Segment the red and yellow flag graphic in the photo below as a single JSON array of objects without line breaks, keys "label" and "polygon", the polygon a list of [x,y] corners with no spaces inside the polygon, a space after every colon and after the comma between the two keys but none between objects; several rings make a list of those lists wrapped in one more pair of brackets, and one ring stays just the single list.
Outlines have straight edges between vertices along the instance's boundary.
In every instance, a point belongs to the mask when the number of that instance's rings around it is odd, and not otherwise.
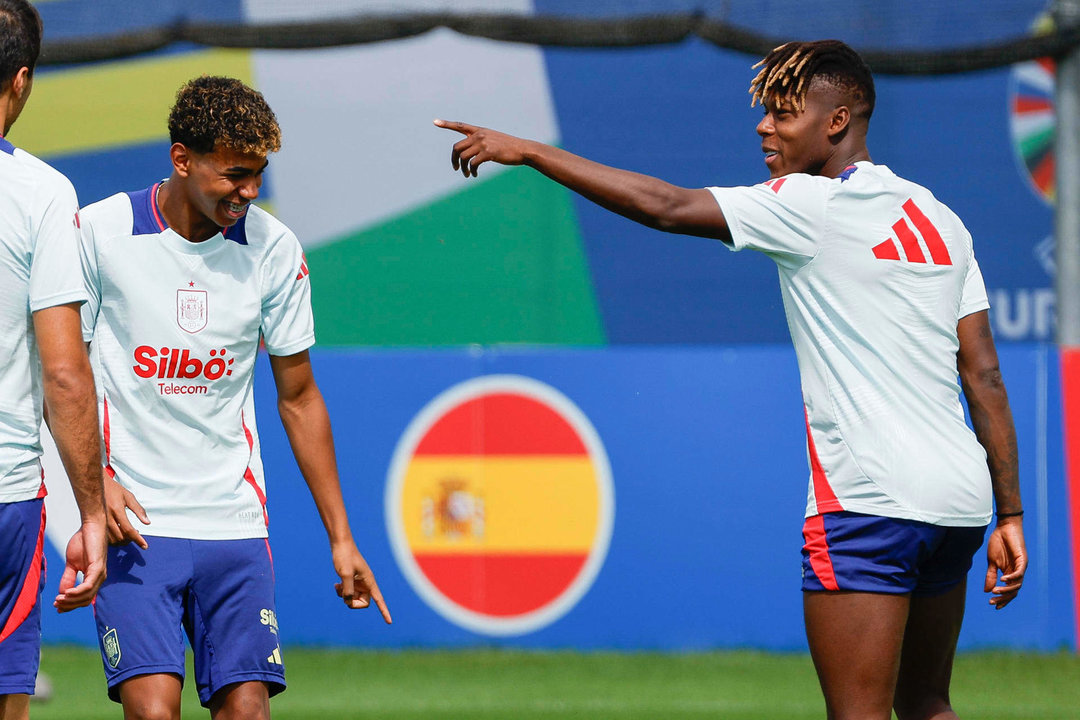
[{"label": "red and yellow flag graphic", "polygon": [[479,631],[500,634],[529,631],[560,616],[583,594],[603,559],[610,533],[612,507],[608,462],[594,430],[575,405],[549,386],[517,376],[490,376],[456,386],[432,402],[414,422],[399,448],[392,474],[388,506],[395,551],[411,582],[432,606],[453,621]]}]

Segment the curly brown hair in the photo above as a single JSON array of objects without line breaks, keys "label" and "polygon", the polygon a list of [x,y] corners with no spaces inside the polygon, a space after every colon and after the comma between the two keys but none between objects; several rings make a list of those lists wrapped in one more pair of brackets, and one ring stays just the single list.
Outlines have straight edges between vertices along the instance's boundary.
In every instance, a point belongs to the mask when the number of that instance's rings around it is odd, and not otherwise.
[{"label": "curly brown hair", "polygon": [[233,78],[217,76],[203,76],[191,80],[178,90],[175,104],[170,112],[168,126],[171,143],[180,143],[197,153],[209,153],[222,148],[242,153],[268,154],[281,148],[281,130],[275,115],[261,93]]}]

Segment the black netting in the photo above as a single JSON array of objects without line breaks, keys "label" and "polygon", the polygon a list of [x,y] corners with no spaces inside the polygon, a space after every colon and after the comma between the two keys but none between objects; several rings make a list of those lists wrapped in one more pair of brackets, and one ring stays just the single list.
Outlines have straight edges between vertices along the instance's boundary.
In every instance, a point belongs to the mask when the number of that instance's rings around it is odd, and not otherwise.
[{"label": "black netting", "polygon": [[140,0],[61,0],[40,6],[48,28],[42,64],[95,61],[152,51],[180,42],[231,48],[315,48],[394,40],[445,27],[465,35],[503,41],[563,47],[625,47],[677,43],[695,36],[718,46],[760,56],[786,40],[837,37],[857,47],[878,74],[945,74],[992,68],[1044,56],[1059,56],[1080,45],[1080,29],[1054,30],[1043,0],[1001,0],[933,2],[840,0],[825,3],[790,0],[688,2],[653,0],[597,0],[587,3],[553,0],[525,3],[508,0],[478,0],[471,4],[500,12],[477,12],[449,9],[453,3],[427,0],[390,4],[355,0],[315,3],[292,0],[248,0],[244,3],[172,2],[145,3]]}]

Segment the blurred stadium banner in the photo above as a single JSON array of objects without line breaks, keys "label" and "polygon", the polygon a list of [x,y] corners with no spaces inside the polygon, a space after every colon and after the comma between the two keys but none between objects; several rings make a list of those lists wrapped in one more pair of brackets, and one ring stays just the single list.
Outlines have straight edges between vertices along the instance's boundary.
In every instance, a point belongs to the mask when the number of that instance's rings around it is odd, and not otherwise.
[{"label": "blurred stadium banner", "polygon": [[[867,52],[880,80],[870,142],[874,160],[930,188],[962,217],[971,231],[990,295],[992,321],[1020,433],[1033,568],[1021,600],[1004,613],[991,614],[974,587],[963,646],[1001,645],[1046,649],[1077,645],[1080,530],[1070,540],[1069,512],[1080,529],[1080,492],[1065,492],[1061,365],[1054,339],[1054,62],[1044,57],[1077,44],[1042,18],[1045,0],[761,2],[443,0],[302,2],[298,0],[44,0],[47,64],[37,73],[33,99],[9,138],[71,176],[83,203],[148,185],[169,173],[166,116],[178,85],[199,73],[229,74],[263,91],[284,126],[284,148],[272,158],[260,201],[297,232],[307,251],[317,322],[316,372],[331,406],[350,511],[396,613],[390,631],[337,613],[322,533],[278,428],[268,376],[258,389],[284,636],[294,642],[395,645],[501,643],[530,647],[802,647],[797,556],[807,469],[799,389],[773,264],[761,256],[733,255],[717,243],[657,233],[605,212],[528,170],[482,166],[479,181],[465,181],[448,166],[453,134],[430,125],[436,116],[492,126],[687,186],[753,184],[767,178],[747,89],[756,57],[786,38],[839,37]],[[421,452],[416,465],[449,473],[413,500],[434,514],[401,521],[430,543],[395,549],[387,495],[394,456],[413,421],[442,394],[470,379],[507,374],[542,383],[586,416],[610,461],[613,522],[606,552],[600,555],[599,514],[558,521],[577,529],[507,541],[491,524],[492,503],[504,496],[544,510],[544,497],[501,487],[487,495],[456,483],[463,468],[486,467],[483,454],[445,466]],[[494,632],[484,604],[487,555],[541,555],[553,584],[499,606],[528,614],[555,598],[571,598],[532,629]],[[595,466],[574,451],[552,461],[579,468],[564,487],[586,509],[599,497]],[[93,642],[87,617],[48,618],[45,637]],[[437,564],[469,568],[476,586],[454,588],[424,573]],[[439,519],[474,544],[459,552],[425,534]],[[534,477],[544,463],[521,458],[498,465],[515,477]],[[576,584],[573,562],[597,564],[591,582]],[[492,548],[477,544],[478,527],[491,528]]]}]

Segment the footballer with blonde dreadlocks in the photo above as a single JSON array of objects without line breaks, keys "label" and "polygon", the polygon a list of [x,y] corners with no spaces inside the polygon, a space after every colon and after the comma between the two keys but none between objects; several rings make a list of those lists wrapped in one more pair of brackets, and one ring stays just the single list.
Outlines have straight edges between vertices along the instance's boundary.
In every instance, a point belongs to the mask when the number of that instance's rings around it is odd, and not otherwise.
[{"label": "footballer with blonde dreadlocks", "polygon": [[[811,654],[831,719],[881,720],[946,720],[959,717],[950,704],[949,685],[973,557],[991,525],[983,587],[995,609],[1006,607],[1020,592],[1026,567],[1015,431],[988,319],[988,299],[969,233],[957,216],[926,189],[871,161],[866,139],[875,100],[873,77],[860,55],[839,40],[782,44],[763,60],[749,92],[765,112],[756,129],[771,179],[745,187],[685,189],[652,177],[602,165],[554,147],[459,122],[436,120],[436,125],[465,135],[452,148],[452,166],[470,178],[484,162],[529,166],[609,210],[660,230],[718,239],[731,250],[756,249],[777,262],[785,310],[800,369],[809,469],[802,552],[804,617]],[[958,373],[974,429],[966,425],[956,382]]]}]

